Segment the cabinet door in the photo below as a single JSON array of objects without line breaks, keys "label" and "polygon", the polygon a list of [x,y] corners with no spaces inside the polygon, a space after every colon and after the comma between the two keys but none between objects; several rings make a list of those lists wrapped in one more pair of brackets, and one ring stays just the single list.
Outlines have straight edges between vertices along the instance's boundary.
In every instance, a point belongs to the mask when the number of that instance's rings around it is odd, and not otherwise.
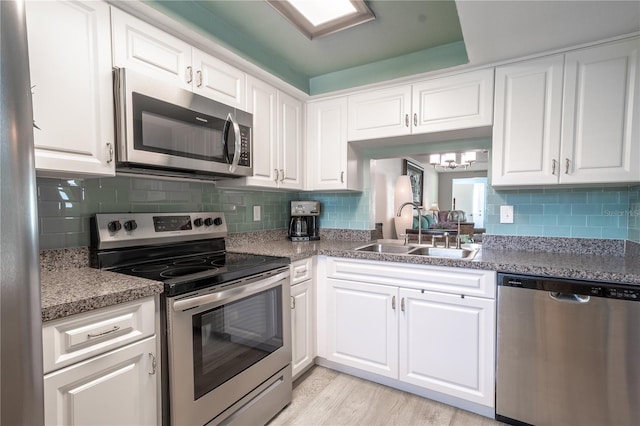
[{"label": "cabinet door", "polygon": [[253,113],[252,144],[253,177],[247,178],[247,184],[251,184],[269,187],[277,187],[278,170],[277,157],[277,121],[276,117],[277,111],[276,103],[277,99],[277,90],[273,87],[248,75],[247,82],[248,103],[247,101],[248,112]]},{"label": "cabinet door", "polygon": [[197,93],[225,104],[242,110],[246,110],[246,74],[238,69],[214,57],[194,48],[192,58],[193,62],[192,66],[195,73],[193,90]]},{"label": "cabinet door", "polygon": [[302,103],[298,100],[282,92],[278,92],[278,133],[279,165],[278,169],[280,173],[278,181],[280,187],[290,189],[302,189],[303,185],[303,160]]},{"label": "cabinet door", "polygon": [[291,287],[291,307],[292,311],[291,315],[292,325],[292,375],[294,378],[302,372],[307,367],[313,363],[315,356],[315,336],[313,324],[315,320],[314,307],[313,288],[311,279]]},{"label": "cabinet door", "polygon": [[638,59],[640,40],[636,38],[628,41],[571,52],[566,55],[566,62],[564,99],[561,168],[560,183],[571,183],[640,182],[640,70]]},{"label": "cabinet door", "polygon": [[102,355],[49,374],[44,376],[45,412],[45,424],[51,425],[157,425],[157,377],[159,373],[159,363],[155,362],[156,344],[155,336],[146,339]]},{"label": "cabinet door", "polygon": [[412,121],[414,134],[462,129],[487,126],[491,126],[493,121],[493,97],[494,81],[493,68],[448,77],[438,78],[413,85],[412,94],[412,108],[413,114]]},{"label": "cabinet door", "polygon": [[191,90],[195,71],[191,65],[191,46],[183,41],[115,8],[111,8],[113,48],[113,66],[136,70],[151,77],[168,81],[187,90]]},{"label": "cabinet door", "polygon": [[308,146],[307,164],[310,171],[310,181],[307,186],[309,190],[339,190],[348,188],[347,157],[348,146],[347,137],[347,97],[322,101],[308,104],[307,142]]},{"label": "cabinet door", "polygon": [[332,361],[387,377],[398,378],[398,343],[397,291],[397,287],[352,282],[328,278],[327,283],[327,358]]},{"label": "cabinet door", "polygon": [[493,132],[492,186],[513,185],[557,184],[560,166],[558,160],[560,146],[563,68],[564,58],[562,54],[535,60],[508,65],[496,68],[495,113]]},{"label": "cabinet door", "polygon": [[33,98],[35,157],[35,165],[39,176],[75,177],[115,174],[113,157],[114,131],[109,12],[108,4],[100,2],[82,2],[57,0],[46,2],[27,1],[26,6],[30,69]]},{"label": "cabinet door", "polygon": [[411,133],[411,87],[407,85],[385,89],[349,96],[348,103],[348,141],[406,135]]},{"label": "cabinet door", "polygon": [[409,383],[490,407],[494,407],[494,374],[495,304],[493,300],[408,289],[399,289],[401,311],[400,319],[400,380]]}]

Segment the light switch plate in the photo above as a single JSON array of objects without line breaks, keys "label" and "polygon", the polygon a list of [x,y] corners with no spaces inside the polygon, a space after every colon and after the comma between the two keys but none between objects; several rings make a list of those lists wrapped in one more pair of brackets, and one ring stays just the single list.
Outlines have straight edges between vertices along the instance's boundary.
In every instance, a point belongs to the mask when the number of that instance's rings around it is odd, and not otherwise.
[{"label": "light switch plate", "polygon": [[512,205],[504,205],[500,206],[500,223],[514,223],[514,209]]},{"label": "light switch plate", "polygon": [[257,221],[256,222],[261,220],[261,208],[258,204],[258,206],[253,206],[253,221]]}]

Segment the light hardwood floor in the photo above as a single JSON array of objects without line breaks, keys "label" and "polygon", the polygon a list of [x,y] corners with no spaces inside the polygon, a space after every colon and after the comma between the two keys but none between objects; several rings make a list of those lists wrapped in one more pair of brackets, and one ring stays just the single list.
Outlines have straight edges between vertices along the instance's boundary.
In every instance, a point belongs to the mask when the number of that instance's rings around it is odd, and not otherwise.
[{"label": "light hardwood floor", "polygon": [[282,411],[270,422],[268,426],[291,425],[303,425],[307,426],[324,425],[360,425],[375,426],[401,425],[495,426],[502,425],[502,423],[462,410],[424,398],[321,367],[315,366],[294,383],[292,403]]}]

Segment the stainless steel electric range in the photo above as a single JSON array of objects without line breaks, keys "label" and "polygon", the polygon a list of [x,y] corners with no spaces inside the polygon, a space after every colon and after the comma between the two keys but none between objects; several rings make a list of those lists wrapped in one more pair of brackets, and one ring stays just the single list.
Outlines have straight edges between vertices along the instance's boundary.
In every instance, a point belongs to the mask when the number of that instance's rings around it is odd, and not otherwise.
[{"label": "stainless steel electric range", "polygon": [[164,282],[164,292],[161,297],[163,396],[163,424],[182,425],[229,424],[264,424],[291,401],[291,341],[289,301],[289,258],[230,253],[225,250],[226,223],[223,213],[201,213],[150,213],[98,214],[92,219],[91,259],[93,267]]}]

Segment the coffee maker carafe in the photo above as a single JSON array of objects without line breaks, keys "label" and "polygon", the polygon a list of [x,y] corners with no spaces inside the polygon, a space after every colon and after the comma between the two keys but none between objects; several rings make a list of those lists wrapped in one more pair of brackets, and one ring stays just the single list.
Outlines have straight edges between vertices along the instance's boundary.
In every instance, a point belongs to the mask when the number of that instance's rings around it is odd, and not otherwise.
[{"label": "coffee maker carafe", "polygon": [[289,225],[288,238],[292,241],[300,241],[319,240],[319,222],[318,218],[320,214],[320,201],[291,201],[291,219]]}]

